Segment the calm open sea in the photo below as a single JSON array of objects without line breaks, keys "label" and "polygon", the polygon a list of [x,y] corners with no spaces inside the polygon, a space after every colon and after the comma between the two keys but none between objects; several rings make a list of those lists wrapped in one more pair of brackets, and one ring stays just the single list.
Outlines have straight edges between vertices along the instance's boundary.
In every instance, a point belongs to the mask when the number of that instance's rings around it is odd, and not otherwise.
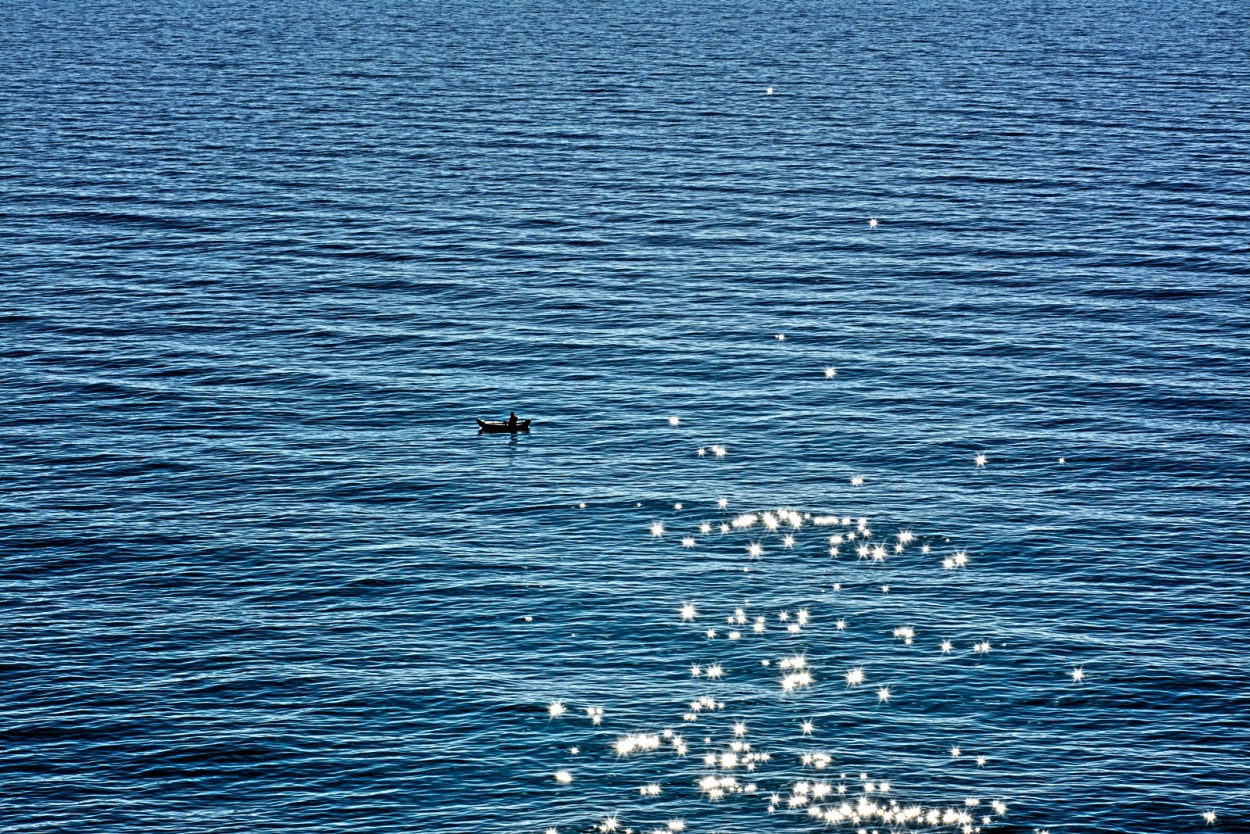
[{"label": "calm open sea", "polygon": [[[686,830],[689,834],[877,830],[1123,832],[1250,831],[1250,7],[1235,0],[752,2],[31,2],[0,4],[0,648],[0,830],[7,832],[545,832]],[[535,421],[529,435],[477,435],[474,419],[513,411]]]}]

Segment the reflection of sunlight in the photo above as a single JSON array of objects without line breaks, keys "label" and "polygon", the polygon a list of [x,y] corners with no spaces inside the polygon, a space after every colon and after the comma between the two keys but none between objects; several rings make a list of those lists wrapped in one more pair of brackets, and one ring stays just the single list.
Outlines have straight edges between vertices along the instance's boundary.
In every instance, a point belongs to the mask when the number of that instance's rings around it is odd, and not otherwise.
[{"label": "reflection of sunlight", "polygon": [[[744,597],[712,617],[724,617],[726,633],[705,625],[691,627],[689,637],[702,632],[701,652],[725,654],[684,663],[673,714],[657,720],[650,729],[620,728],[607,743],[620,760],[654,752],[653,761],[675,770],[672,780],[659,771],[635,782],[638,798],[670,797],[669,784],[697,784],[702,801],[731,804],[757,794],[759,787],[747,778],[766,780],[780,790],[759,796],[762,812],[802,816],[817,825],[898,831],[949,827],[952,833],[985,830],[1008,812],[1003,800],[968,795],[962,786],[953,801],[938,805],[907,804],[891,799],[891,782],[860,773],[858,795],[846,777],[821,779],[822,771],[832,771],[835,759],[828,751],[794,748],[798,739],[811,739],[817,724],[811,717],[798,723],[799,733],[773,732],[758,707],[762,690],[781,703],[801,698],[808,707],[838,694],[853,709],[873,710],[876,720],[890,720],[897,697],[896,683],[873,682],[873,690],[862,690],[868,682],[865,663],[847,664],[841,684],[820,681],[822,666],[845,661],[810,655],[808,649],[824,646],[837,633],[839,655],[871,644],[873,651],[906,651],[915,644],[916,628],[908,625],[860,628],[851,635],[846,616],[833,617],[823,596],[797,600],[775,612],[780,628],[769,630],[767,616],[752,610],[752,601]],[[700,545],[705,552],[681,557],[695,564],[704,559],[743,559],[733,540],[754,560],[764,556],[764,541],[745,539],[754,528],[756,536],[778,533],[784,555],[752,569],[764,577],[773,566],[818,558],[824,569],[870,572],[872,579],[863,584],[819,583],[840,592],[838,604],[862,603],[875,588],[888,593],[887,578],[905,588],[904,568],[932,552],[930,542],[905,527],[887,540],[874,540],[868,519],[783,509],[749,511],[691,523],[704,538],[717,529],[728,539],[697,539],[694,531],[673,531],[681,545],[657,541],[659,547],[674,547],[679,554]],[[682,819],[642,825],[615,813],[597,817],[589,830],[671,834],[685,829]],[[743,716],[721,725],[709,720],[719,710],[740,708],[729,703],[735,687],[753,705],[750,737]],[[689,758],[691,745],[664,723],[678,721],[703,728],[702,749]],[[969,566],[968,551],[958,548],[941,560],[947,570]],[[694,623],[700,616],[695,602],[687,601],[677,608],[679,623]],[[603,707],[579,705],[594,728],[608,724]],[[950,747],[950,758],[983,768],[989,758],[983,754],[965,758],[959,745]],[[854,546],[861,561],[841,563],[824,558],[838,555],[840,545]],[[804,769],[806,777],[773,766],[773,752]],[[972,652],[990,664],[992,641],[984,639],[972,644]],[[549,771],[560,786],[574,783],[572,770],[556,767]],[[660,520],[649,525],[652,539],[661,540],[669,532]],[[566,715],[564,700],[547,704],[550,719]],[[1084,681],[1083,667],[1072,666],[1069,673],[1072,683]],[[954,641],[944,638],[939,644],[941,655],[951,655]],[[682,701],[683,687],[704,690],[692,700]],[[819,528],[839,525],[843,530],[825,536]],[[804,536],[805,520],[819,535]],[[779,639],[786,641],[786,651],[774,654]],[[715,504],[724,511],[729,501],[722,496]],[[572,756],[582,748],[559,747]],[[856,475],[851,484],[861,486],[864,478]],[[937,567],[925,559],[917,567]],[[780,677],[766,677],[775,666]],[[577,784],[588,782],[583,770]],[[719,457],[724,447],[710,447]]]}]

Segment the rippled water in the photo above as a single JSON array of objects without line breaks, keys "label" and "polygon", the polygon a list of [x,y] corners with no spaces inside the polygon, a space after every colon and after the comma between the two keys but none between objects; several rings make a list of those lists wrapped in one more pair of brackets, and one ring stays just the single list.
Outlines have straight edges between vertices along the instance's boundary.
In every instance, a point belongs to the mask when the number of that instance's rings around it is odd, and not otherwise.
[{"label": "rippled water", "polygon": [[[249,3],[23,3],[0,7],[2,419],[0,825],[7,831],[586,831],[613,814],[639,832],[682,817],[691,833],[825,830],[787,800],[796,779],[891,788],[874,799],[992,814],[985,831],[1175,831],[1250,828],[1250,601],[1245,538],[1249,476],[1250,13],[1237,2],[997,3]],[[805,522],[792,549],[762,529],[718,533],[738,513],[779,508],[868,519],[876,543],[911,529],[919,539],[881,563],[828,553],[830,529]],[[739,720],[771,761],[737,777],[760,790],[709,802],[695,786]],[[677,730],[691,750],[617,757],[618,736]],[[515,411],[535,421],[530,435],[476,435],[473,420]],[[804,651],[815,685],[783,694],[777,660]],[[736,607],[768,629],[727,640]],[[690,702],[707,694],[725,705],[684,721]],[[795,635],[777,615],[804,608],[812,620]],[[828,751],[829,768],[803,766],[801,752]],[[689,665],[715,663],[725,678],[691,677]],[[969,553],[966,568],[942,568],[957,548]]]}]

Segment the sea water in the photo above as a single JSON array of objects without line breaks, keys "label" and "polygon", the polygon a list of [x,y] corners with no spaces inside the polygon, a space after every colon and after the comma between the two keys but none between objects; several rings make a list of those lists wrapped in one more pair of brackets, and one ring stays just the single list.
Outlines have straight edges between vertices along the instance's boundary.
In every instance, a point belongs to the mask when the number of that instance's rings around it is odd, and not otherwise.
[{"label": "sea water", "polygon": [[[829,830],[958,829],[963,823],[900,822],[892,806],[953,813],[988,831],[1188,831],[1250,828],[1250,584],[1248,580],[1250,173],[1250,14],[1240,2],[528,2],[35,2],[0,7],[0,351],[1,828],[11,832],[559,831],[654,830],[680,819],[688,832],[824,831],[808,808],[877,808]],[[474,419],[533,418],[529,434],[477,435]],[[786,688],[782,661],[801,655],[811,682]],[[659,750],[630,749],[630,736],[659,738]]]}]

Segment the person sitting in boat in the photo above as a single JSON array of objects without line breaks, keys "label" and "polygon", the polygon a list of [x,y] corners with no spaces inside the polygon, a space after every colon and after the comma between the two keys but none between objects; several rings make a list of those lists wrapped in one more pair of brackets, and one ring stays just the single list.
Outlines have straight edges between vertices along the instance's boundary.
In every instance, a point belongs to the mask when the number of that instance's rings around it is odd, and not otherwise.
[{"label": "person sitting in boat", "polygon": [[508,422],[509,429],[515,431],[517,425],[518,419],[515,412],[511,412]]}]

